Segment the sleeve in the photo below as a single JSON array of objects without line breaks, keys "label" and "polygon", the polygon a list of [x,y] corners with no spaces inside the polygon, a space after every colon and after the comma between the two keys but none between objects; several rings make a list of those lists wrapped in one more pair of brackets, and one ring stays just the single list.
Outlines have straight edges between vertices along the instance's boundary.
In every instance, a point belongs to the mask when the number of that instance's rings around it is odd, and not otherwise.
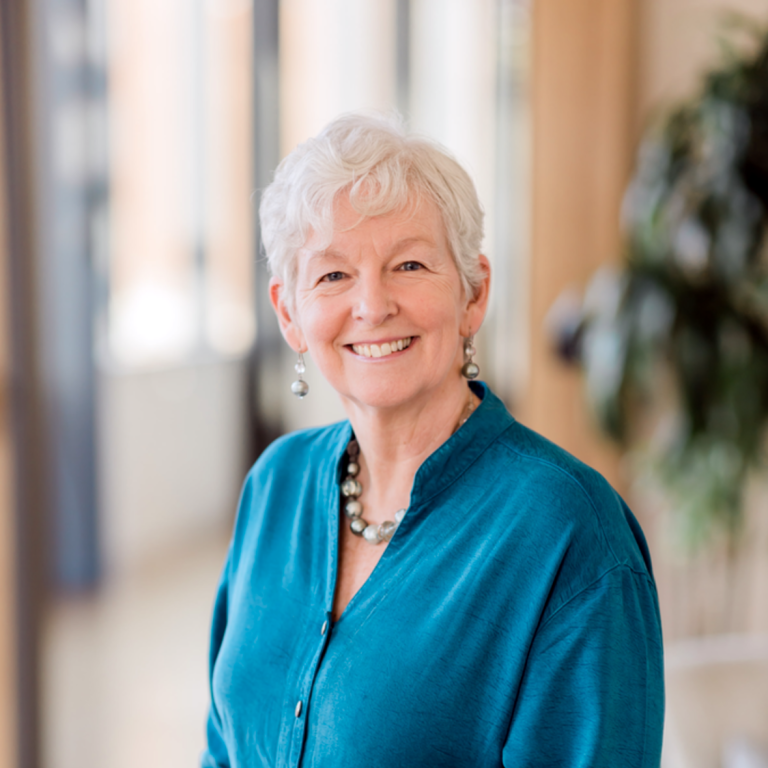
[{"label": "sleeve", "polygon": [[213,692],[213,675],[215,664],[223,639],[227,622],[227,611],[229,580],[229,569],[231,554],[231,549],[224,567],[218,588],[214,606],[211,630],[209,661],[209,688],[211,700],[206,729],[207,739],[207,748],[202,754],[200,764],[201,768],[230,768],[230,764],[227,747],[223,733],[220,715],[216,707]]},{"label": "sleeve", "polygon": [[503,750],[503,766],[518,768],[659,768],[664,712],[663,650],[655,585],[648,575],[619,565],[568,600],[545,619],[533,640]]}]

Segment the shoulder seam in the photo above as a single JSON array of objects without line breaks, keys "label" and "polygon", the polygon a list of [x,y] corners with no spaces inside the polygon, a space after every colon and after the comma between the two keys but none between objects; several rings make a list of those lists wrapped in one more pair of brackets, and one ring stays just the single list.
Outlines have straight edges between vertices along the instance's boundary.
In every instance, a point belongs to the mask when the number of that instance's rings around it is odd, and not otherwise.
[{"label": "shoulder seam", "polygon": [[[583,485],[573,474],[561,466],[553,462],[543,458],[524,453],[506,443],[502,439],[507,431],[500,436],[499,440],[504,446],[508,450],[519,457],[540,463],[550,467],[563,475],[579,488],[592,509],[599,526],[600,532],[606,546],[615,560],[617,566],[625,564],[616,554],[604,529],[603,522],[592,498]],[[612,491],[615,493],[610,485]]]},{"label": "shoulder seam", "polygon": [[553,613],[543,621],[538,630],[545,628],[554,617],[563,609],[576,599],[595,587],[609,575],[618,570],[625,570],[634,575],[641,578],[646,581],[655,589],[655,584],[647,572],[636,570],[626,563],[619,563],[604,571],[598,576],[571,596],[555,609]]}]

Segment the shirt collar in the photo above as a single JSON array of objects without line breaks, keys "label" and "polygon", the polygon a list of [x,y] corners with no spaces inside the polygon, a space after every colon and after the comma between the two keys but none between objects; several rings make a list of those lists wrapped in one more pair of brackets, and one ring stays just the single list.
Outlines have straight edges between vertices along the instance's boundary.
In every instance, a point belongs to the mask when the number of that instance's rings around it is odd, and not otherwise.
[{"label": "shirt collar", "polygon": [[[471,382],[469,385],[481,401],[466,422],[444,443],[426,459],[417,472],[411,494],[410,507],[421,506],[450,485],[470,467],[492,442],[514,423],[514,419],[509,413],[503,403],[484,382]],[[353,434],[351,424],[346,420],[341,425],[333,444],[332,455],[336,458],[338,483],[346,476],[345,450]]]},{"label": "shirt collar", "polygon": [[482,401],[465,423],[422,464],[416,475],[411,496],[411,507],[420,506],[455,482],[514,421],[502,402],[484,382],[473,382],[469,385]]}]

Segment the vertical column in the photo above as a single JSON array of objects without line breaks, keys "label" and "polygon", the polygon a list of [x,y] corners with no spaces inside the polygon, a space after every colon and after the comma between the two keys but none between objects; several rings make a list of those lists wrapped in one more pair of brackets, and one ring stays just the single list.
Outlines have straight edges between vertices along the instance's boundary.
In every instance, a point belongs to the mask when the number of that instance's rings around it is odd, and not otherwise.
[{"label": "vertical column", "polygon": [[0,624],[0,765],[10,768],[38,768],[40,761],[39,738],[39,663],[40,623],[43,594],[43,515],[46,499],[46,458],[42,412],[42,391],[39,358],[35,281],[35,232],[32,160],[31,47],[31,8],[27,0],[0,3],[0,74],[2,78],[0,120],[2,131],[0,150],[0,276],[0,316],[7,324],[7,347],[1,346],[0,391],[8,396],[0,400]]},{"label": "vertical column", "polygon": [[93,587],[99,578],[99,539],[97,528],[95,459],[95,380],[93,335],[95,267],[103,262],[107,213],[106,78],[104,68],[104,35],[96,18],[89,24],[89,8],[83,0],[47,0],[33,3],[34,106],[35,204],[37,209],[36,282],[40,364],[51,475],[48,479],[50,494],[46,523],[50,528],[50,575],[57,590],[76,591]]},{"label": "vertical column", "polygon": [[[254,241],[254,293],[256,332],[248,383],[250,415],[251,459],[255,459],[283,430],[278,398],[273,394],[276,389],[275,371],[279,371],[284,353],[283,344],[278,325],[270,304],[268,287],[270,275],[262,253],[258,214],[260,194],[255,194],[253,199]],[[280,158],[280,77],[279,56],[280,0],[255,0],[253,7],[253,112],[252,116],[253,134],[252,163],[253,183],[255,190],[263,190],[270,182]]]},{"label": "vertical column", "polygon": [[325,0],[319,3],[308,0],[284,0],[280,5],[280,78],[281,154],[286,155],[297,145],[316,133],[328,122],[342,112],[358,110],[388,110],[396,103],[397,85],[396,36],[397,8],[393,0],[371,0],[361,3],[350,0]]},{"label": "vertical column", "polygon": [[413,0],[411,4],[410,87],[410,121],[413,128],[439,141],[451,150],[472,176],[480,198],[486,210],[486,233],[493,233],[494,145],[496,113],[495,84],[496,51],[494,46],[496,13],[493,0]]},{"label": "vertical column", "polygon": [[544,331],[545,316],[561,290],[570,285],[581,286],[599,265],[617,261],[620,255],[619,209],[623,190],[630,173],[633,151],[634,64],[636,0],[541,0],[533,4],[532,53],[532,198],[530,288],[531,353],[528,389],[521,403],[520,416],[531,426],[603,472],[613,482],[618,481],[616,455],[597,436],[586,411],[579,373],[565,368],[554,358]]},{"label": "vertical column", "polygon": [[[15,560],[11,452],[11,442],[9,426],[8,400],[9,352],[7,318],[8,268],[5,172],[5,158],[0,151],[0,768],[10,768],[17,765],[17,707],[16,694],[18,682],[16,671],[15,604]],[[0,146],[4,146],[5,115],[0,111]]]}]

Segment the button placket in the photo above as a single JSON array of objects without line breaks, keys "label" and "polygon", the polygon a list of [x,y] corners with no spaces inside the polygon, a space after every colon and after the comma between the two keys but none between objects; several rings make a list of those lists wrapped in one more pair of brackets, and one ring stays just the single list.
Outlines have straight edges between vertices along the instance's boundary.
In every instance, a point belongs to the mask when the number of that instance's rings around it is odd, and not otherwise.
[{"label": "button placket", "polygon": [[319,646],[316,645],[311,660],[301,676],[301,682],[296,691],[299,698],[295,705],[291,740],[292,744],[290,751],[289,765],[293,767],[300,765],[303,757],[302,750],[306,728],[308,727],[306,703],[310,700],[314,686],[314,682],[326,648],[329,641],[331,624],[330,613],[325,613],[327,617],[320,626],[319,639]]}]

